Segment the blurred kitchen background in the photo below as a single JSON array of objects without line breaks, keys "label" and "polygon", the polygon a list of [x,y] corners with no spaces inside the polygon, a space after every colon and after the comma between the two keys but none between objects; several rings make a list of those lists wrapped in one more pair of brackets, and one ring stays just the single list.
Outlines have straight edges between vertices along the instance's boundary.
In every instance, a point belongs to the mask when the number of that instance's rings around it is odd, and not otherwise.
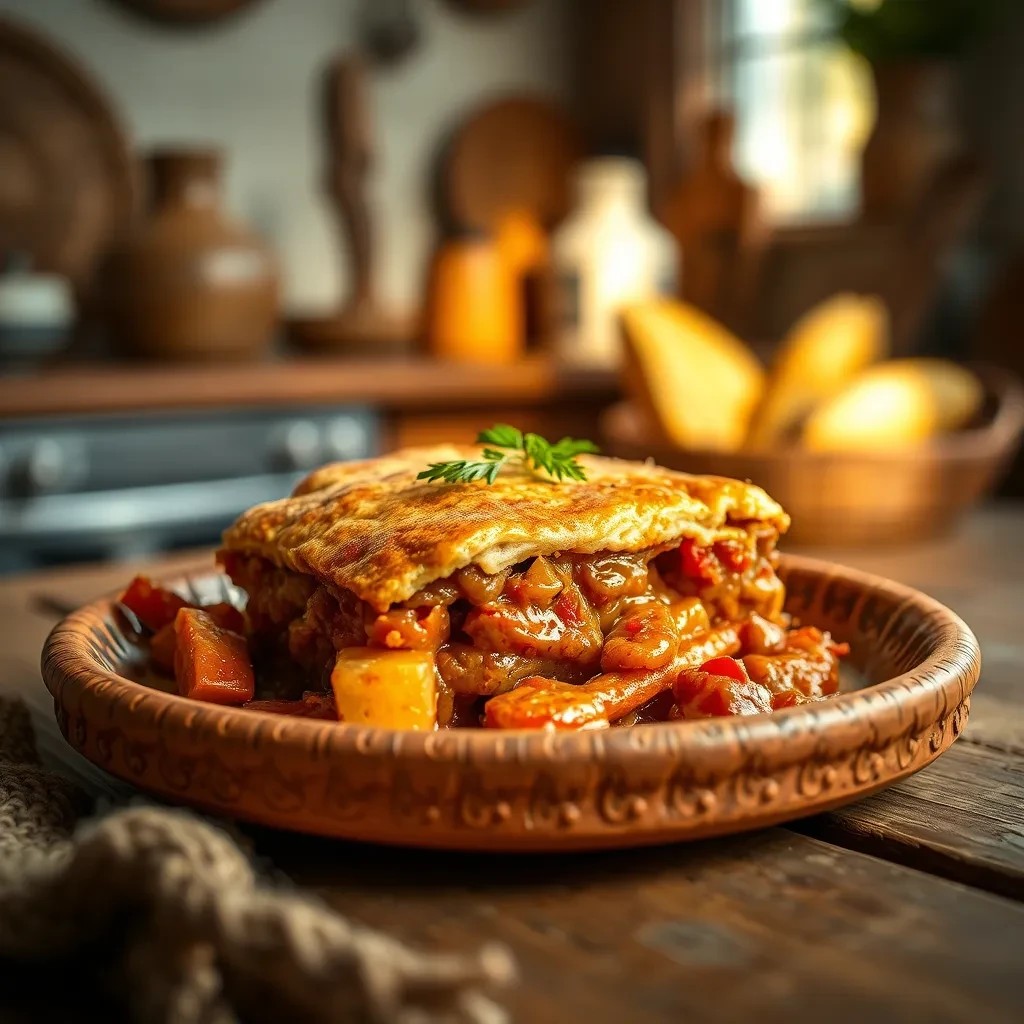
[{"label": "blurred kitchen background", "polygon": [[1018,378],[1024,368],[1024,4],[1002,0],[0,0],[0,573],[209,544],[243,507],[284,493],[309,467],[407,444],[472,439],[479,428],[501,420],[551,436],[590,436],[610,452],[756,480],[784,501],[807,543],[908,543],[950,529],[983,496],[1024,494],[1017,450],[1024,410]]}]

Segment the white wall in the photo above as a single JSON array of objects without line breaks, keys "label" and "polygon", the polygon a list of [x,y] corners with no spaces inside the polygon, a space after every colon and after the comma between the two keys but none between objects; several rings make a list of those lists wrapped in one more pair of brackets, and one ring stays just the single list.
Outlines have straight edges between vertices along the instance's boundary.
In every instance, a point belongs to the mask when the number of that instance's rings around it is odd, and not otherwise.
[{"label": "white wall", "polygon": [[[139,146],[172,142],[216,142],[227,151],[227,208],[259,228],[278,250],[285,276],[286,302],[291,311],[309,312],[327,308],[339,297],[346,273],[318,187],[319,162],[318,73],[331,56],[354,43],[358,10],[369,0],[262,0],[249,10],[214,26],[180,30],[146,22],[109,0],[0,0],[0,10],[34,25],[79,59],[107,90]],[[536,0],[506,15],[475,17],[459,13],[441,0],[411,0],[422,29],[421,47],[395,68],[375,71],[370,88],[377,147],[375,196],[379,279],[382,294],[401,307],[417,303],[435,226],[427,198],[432,160],[442,134],[486,94],[525,89],[566,96],[569,75],[563,51],[568,0]]]}]

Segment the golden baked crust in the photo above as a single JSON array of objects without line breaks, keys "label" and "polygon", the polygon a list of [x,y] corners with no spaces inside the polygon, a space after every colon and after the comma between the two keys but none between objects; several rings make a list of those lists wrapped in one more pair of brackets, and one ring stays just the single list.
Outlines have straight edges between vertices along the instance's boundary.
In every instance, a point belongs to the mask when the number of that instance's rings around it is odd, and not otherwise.
[{"label": "golden baked crust", "polygon": [[531,556],[558,552],[637,551],[691,537],[702,543],[745,535],[754,524],[784,532],[790,521],[783,509],[758,486],[725,478],[691,476],[649,464],[592,456],[579,457],[589,477],[585,482],[550,483],[526,473],[503,470],[495,483],[449,484],[417,481],[415,476],[431,462],[480,457],[478,446],[405,449],[377,459],[324,466],[299,484],[292,496],[259,505],[243,514],[223,535],[226,550],[259,555],[282,567],[313,576],[322,583],[350,591],[380,610],[407,599],[424,586],[472,563],[491,574]]}]

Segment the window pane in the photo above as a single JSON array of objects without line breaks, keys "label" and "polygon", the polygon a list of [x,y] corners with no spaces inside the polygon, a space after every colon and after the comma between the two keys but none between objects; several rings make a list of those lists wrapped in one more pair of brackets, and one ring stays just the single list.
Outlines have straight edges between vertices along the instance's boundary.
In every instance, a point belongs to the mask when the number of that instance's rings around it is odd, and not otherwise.
[{"label": "window pane", "polygon": [[867,68],[829,35],[824,5],[815,0],[733,0],[725,29],[724,50],[725,90],[737,112],[736,165],[742,175],[762,189],[766,208],[773,220],[841,219],[856,213],[859,189],[859,154],[871,123],[873,100]]}]

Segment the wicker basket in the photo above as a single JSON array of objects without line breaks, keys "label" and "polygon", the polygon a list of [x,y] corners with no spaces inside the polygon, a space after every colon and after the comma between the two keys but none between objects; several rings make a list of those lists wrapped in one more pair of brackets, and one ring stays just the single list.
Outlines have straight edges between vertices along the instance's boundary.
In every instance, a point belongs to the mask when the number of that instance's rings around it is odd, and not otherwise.
[{"label": "wicker basket", "polygon": [[602,423],[607,453],[629,459],[653,458],[658,464],[688,472],[747,479],[761,486],[785,507],[794,520],[788,539],[804,544],[855,545],[908,542],[944,534],[994,487],[1016,452],[1024,425],[1024,391],[1013,376],[986,367],[979,371],[987,389],[986,405],[977,425],[940,438],[916,448],[882,453],[819,453],[794,448],[770,452],[722,452],[682,449],[656,436],[633,405],[624,402],[607,410]]}]

